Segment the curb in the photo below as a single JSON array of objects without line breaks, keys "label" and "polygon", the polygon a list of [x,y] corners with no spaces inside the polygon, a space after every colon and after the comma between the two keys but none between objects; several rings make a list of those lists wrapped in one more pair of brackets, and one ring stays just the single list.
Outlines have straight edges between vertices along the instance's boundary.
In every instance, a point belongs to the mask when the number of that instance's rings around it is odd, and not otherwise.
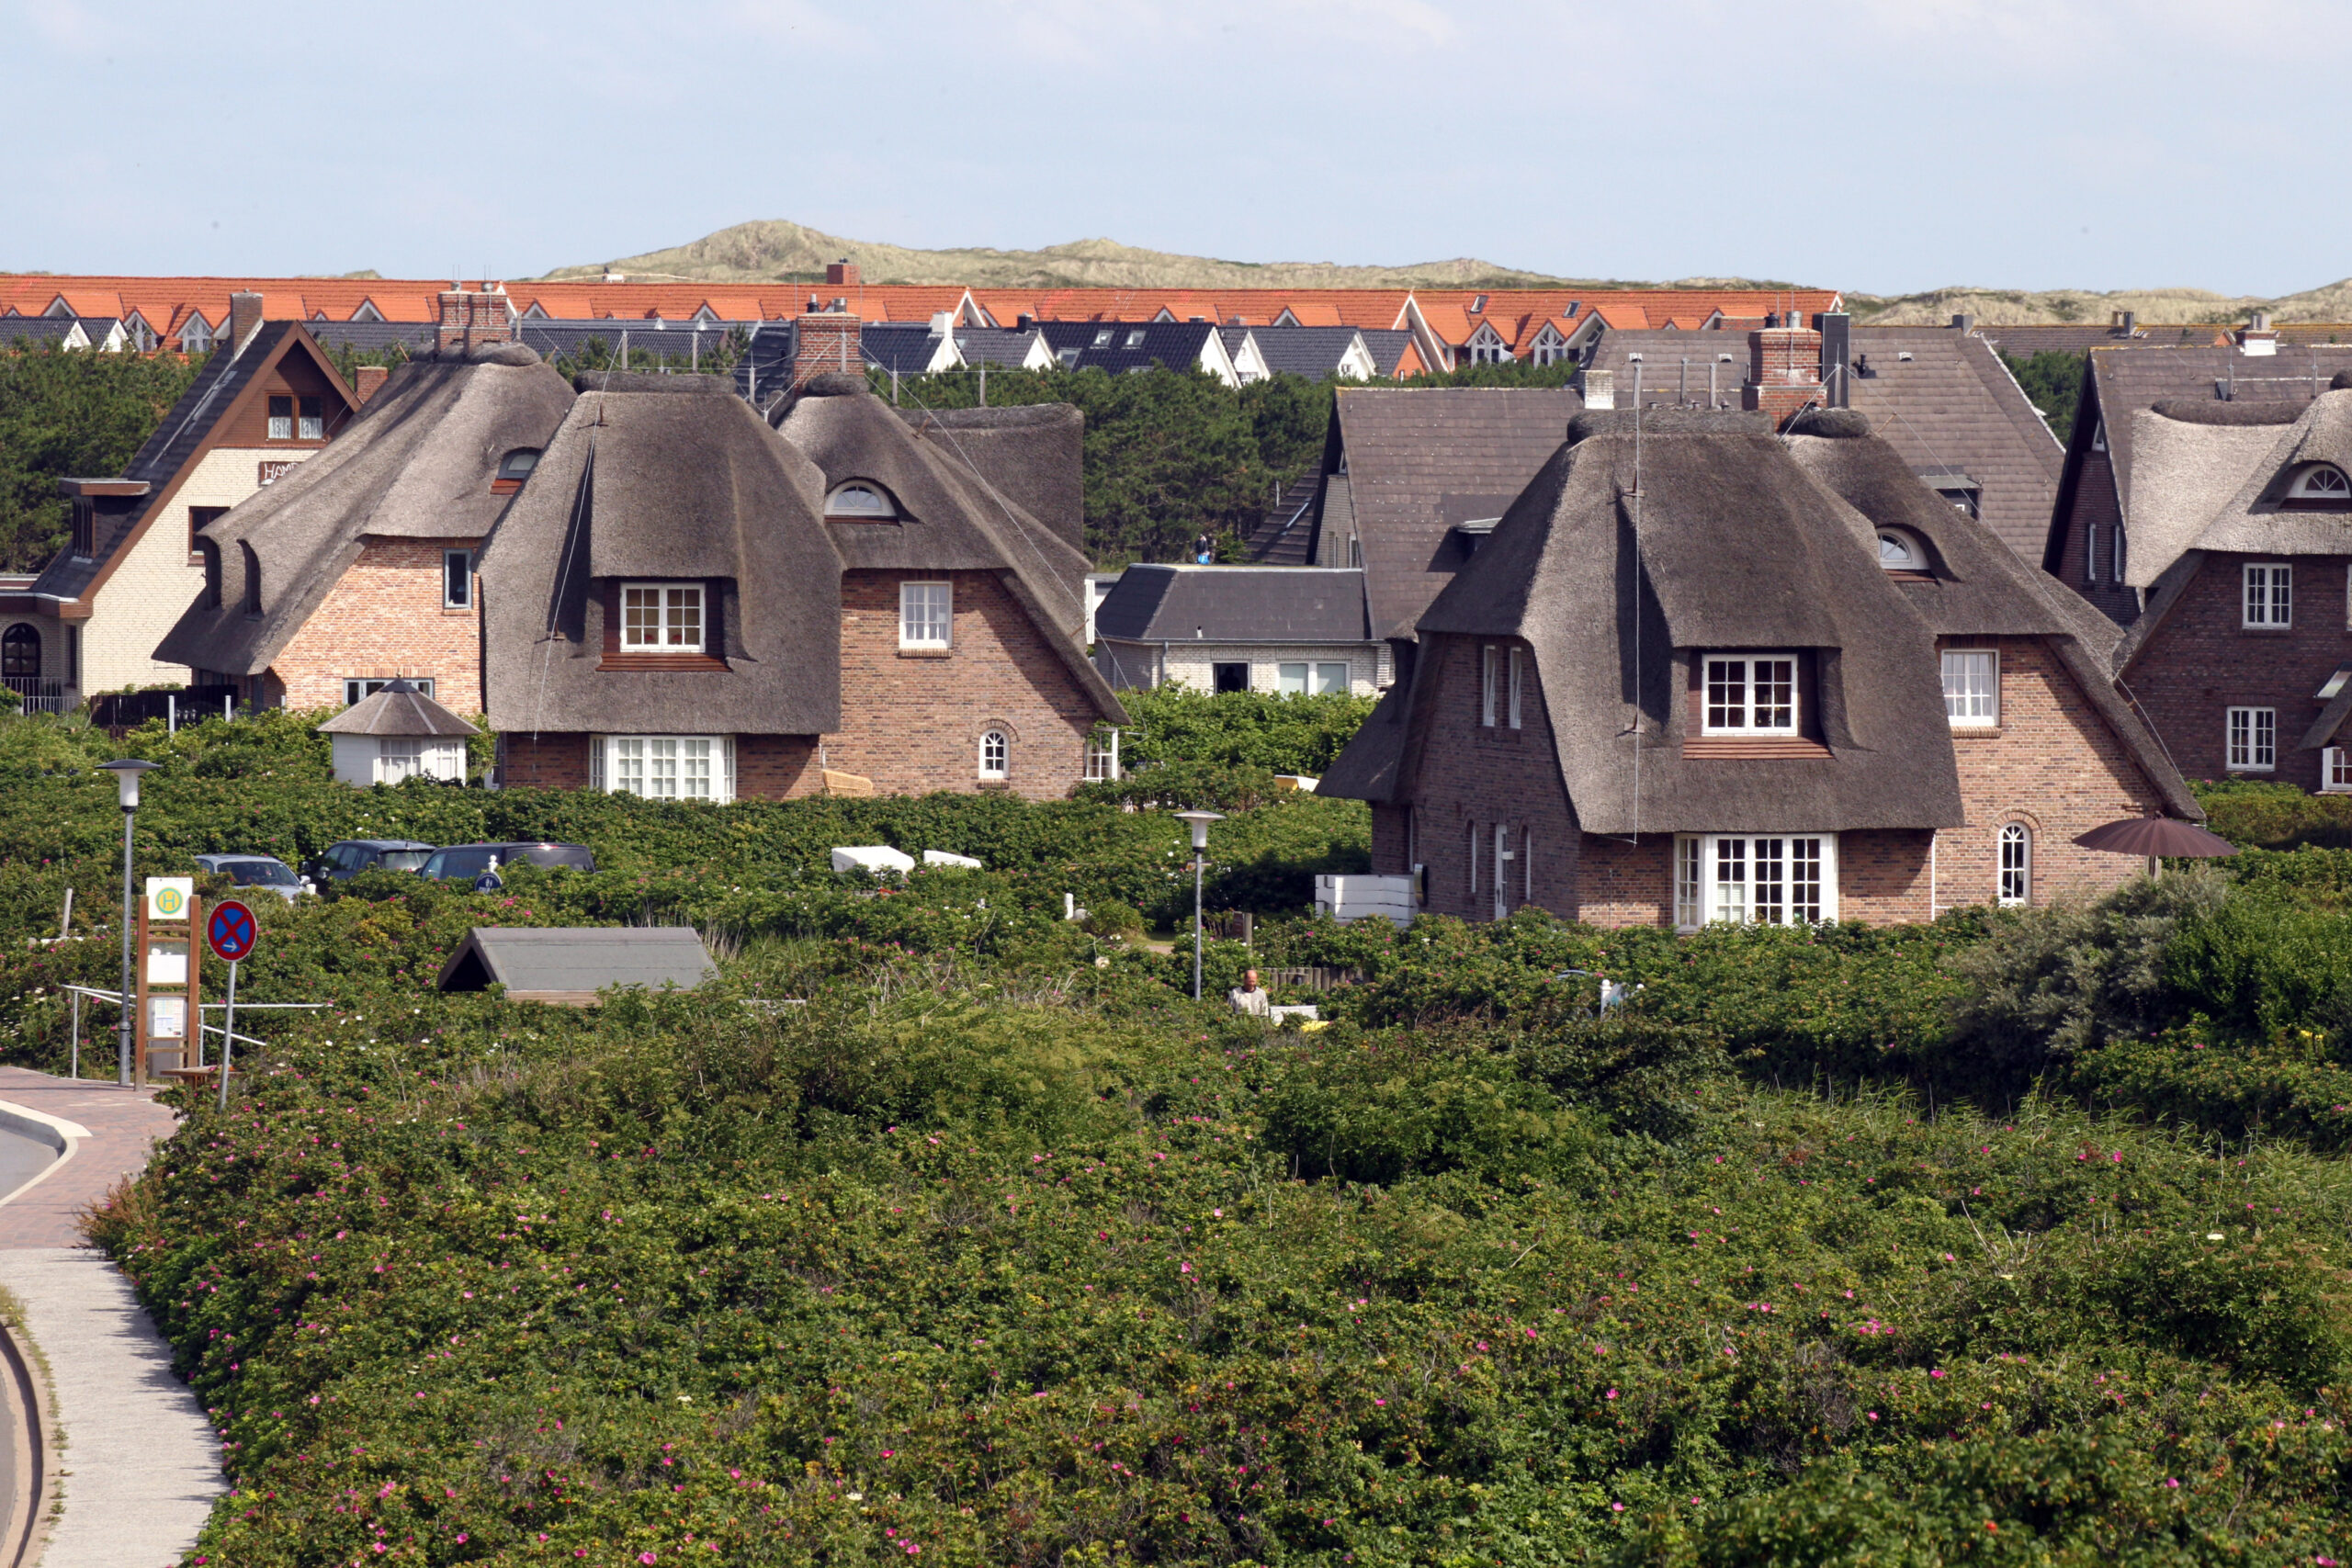
[{"label": "curb", "polygon": [[22,1422],[10,1421],[6,1439],[14,1450],[23,1483],[18,1486],[0,1539],[0,1563],[8,1568],[23,1568],[37,1562],[48,1546],[51,1493],[56,1478],[50,1439],[52,1414],[43,1379],[19,1342],[22,1327],[0,1325],[0,1362],[5,1362],[5,1374],[14,1384],[15,1403]]},{"label": "curb", "polygon": [[[0,1100],[0,1128],[14,1132],[58,1151],[58,1157],[13,1191],[0,1197],[0,1207],[14,1201],[44,1182],[74,1158],[83,1141],[93,1135],[88,1129],[76,1122],[59,1118],[14,1102]],[[8,1561],[0,1555],[0,1564]]]}]

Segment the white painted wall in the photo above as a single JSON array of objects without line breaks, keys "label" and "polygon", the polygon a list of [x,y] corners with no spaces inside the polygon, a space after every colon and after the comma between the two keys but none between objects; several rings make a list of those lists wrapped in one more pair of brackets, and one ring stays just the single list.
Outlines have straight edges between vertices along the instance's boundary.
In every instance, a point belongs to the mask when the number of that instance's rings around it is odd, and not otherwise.
[{"label": "white painted wall", "polygon": [[[1172,642],[1167,646],[1164,667],[1166,682],[1208,691],[1216,689],[1213,664],[1246,660],[1250,664],[1250,690],[1273,694],[1279,688],[1279,665],[1287,662],[1320,663],[1345,662],[1349,665],[1349,692],[1357,696],[1377,695],[1385,660],[1380,658],[1385,644],[1313,645],[1240,644],[1197,640]],[[1103,641],[1098,644],[1097,667],[1114,686],[1150,686],[1159,683],[1163,669],[1161,645]]]}]

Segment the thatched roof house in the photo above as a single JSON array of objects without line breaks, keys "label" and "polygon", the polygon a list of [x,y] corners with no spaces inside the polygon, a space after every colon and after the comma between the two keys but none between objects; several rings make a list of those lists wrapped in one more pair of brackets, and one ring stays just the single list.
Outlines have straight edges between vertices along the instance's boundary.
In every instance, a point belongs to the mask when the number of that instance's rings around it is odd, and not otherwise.
[{"label": "thatched roof house", "polygon": [[1858,412],[1804,415],[1785,438],[1756,413],[1589,412],[1417,623],[1419,641],[1396,685],[1318,788],[1374,803],[1375,869],[1421,876],[1426,908],[1486,919],[1526,903],[1606,923],[1921,918],[1958,903],[2036,902],[2127,869],[2072,847],[2072,836],[2116,817],[2155,810],[2197,815],[2182,782],[2107,680],[2108,624],[2023,563],[1984,525],[1939,501]]}]

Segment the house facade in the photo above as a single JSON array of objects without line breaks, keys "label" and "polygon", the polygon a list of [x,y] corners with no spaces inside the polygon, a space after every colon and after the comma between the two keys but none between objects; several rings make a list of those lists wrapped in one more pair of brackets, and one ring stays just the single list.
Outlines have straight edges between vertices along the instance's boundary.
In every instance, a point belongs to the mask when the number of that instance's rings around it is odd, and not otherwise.
[{"label": "house facade", "polygon": [[262,321],[259,295],[236,295],[234,321],[197,377],[119,476],[62,479],[73,511],[69,542],[23,592],[0,595],[0,679],[35,707],[62,712],[92,694],[122,687],[191,681],[191,668],[157,653],[157,643],[204,589],[199,534],[209,522],[276,483],[322,449],[350,421],[360,400],[301,323]]},{"label": "house facade", "polygon": [[530,349],[513,343],[503,298],[457,291],[447,297],[437,348],[395,369],[346,430],[316,457],[262,493],[202,523],[192,542],[200,558],[199,590],[153,650],[155,658],[192,667],[202,682],[230,684],[255,706],[343,707],[401,678],[459,714],[482,710],[480,607],[473,559],[497,517],[519,491],[573,400],[571,387]]},{"label": "house facade", "polygon": [[1390,682],[1388,645],[1370,636],[1362,569],[1250,566],[1135,565],[1125,570],[1094,615],[1094,663],[1113,688],[1148,688],[1174,683],[1213,693],[1374,695]]},{"label": "house facade", "polygon": [[1483,545],[1422,615],[1397,682],[1318,788],[1372,803],[1374,871],[1416,876],[1426,909],[1485,920],[1527,905],[1602,925],[1920,920],[1963,904],[2040,905],[2064,892],[2112,886],[2137,863],[2077,848],[2075,836],[2122,816],[2199,814],[2179,776],[2112,686],[2110,625],[2025,565],[1981,524],[1935,499],[1899,454],[1851,411],[1804,414],[1785,436],[1763,412],[1626,410],[1584,413]]}]

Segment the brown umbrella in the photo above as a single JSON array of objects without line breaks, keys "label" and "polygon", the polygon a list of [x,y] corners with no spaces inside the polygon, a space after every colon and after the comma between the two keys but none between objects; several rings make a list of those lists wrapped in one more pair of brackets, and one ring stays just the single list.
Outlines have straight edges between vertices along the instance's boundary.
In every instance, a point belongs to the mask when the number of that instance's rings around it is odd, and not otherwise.
[{"label": "brown umbrella", "polygon": [[2077,845],[2098,851],[2146,857],[2222,857],[2239,852],[2230,842],[2193,824],[2159,817],[2127,818],[2098,827],[2073,840]]}]

